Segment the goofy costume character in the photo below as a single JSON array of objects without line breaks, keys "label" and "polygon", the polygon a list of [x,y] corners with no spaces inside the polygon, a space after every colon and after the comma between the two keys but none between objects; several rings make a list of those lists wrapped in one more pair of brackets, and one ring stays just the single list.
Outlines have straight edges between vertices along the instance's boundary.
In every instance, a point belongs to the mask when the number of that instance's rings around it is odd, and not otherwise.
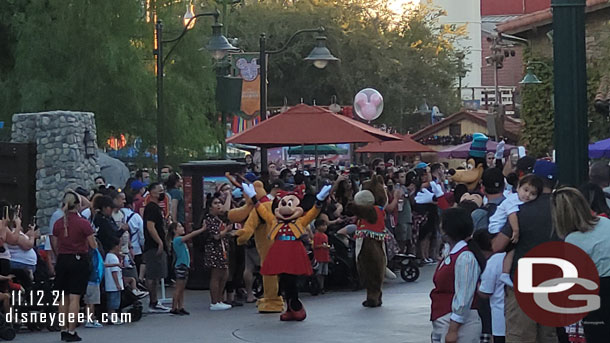
[{"label": "goofy costume character", "polygon": [[287,310],[279,316],[281,321],[303,321],[306,317],[306,312],[298,297],[298,288],[297,284],[298,276],[312,274],[311,264],[306,251],[300,239],[306,231],[306,227],[319,215],[324,201],[328,196],[332,187],[328,185],[323,187],[316,197],[316,205],[305,214],[301,205],[302,193],[290,192],[280,192],[274,201],[271,211],[256,200],[256,192],[252,185],[242,184],[244,192],[255,204],[256,209],[261,218],[268,223],[272,223],[272,229],[268,234],[268,239],[273,241],[261,269],[261,275],[279,275],[280,290],[283,291],[286,300]]}]

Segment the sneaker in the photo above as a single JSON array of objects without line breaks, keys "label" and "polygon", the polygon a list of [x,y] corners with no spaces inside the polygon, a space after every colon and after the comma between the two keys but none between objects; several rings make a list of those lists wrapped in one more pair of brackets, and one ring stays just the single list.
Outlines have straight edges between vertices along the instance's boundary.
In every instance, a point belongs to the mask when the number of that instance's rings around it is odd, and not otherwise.
[{"label": "sneaker", "polygon": [[182,314],[179,310],[173,309],[168,312],[173,315],[182,315]]},{"label": "sneaker", "polygon": [[190,313],[183,308],[179,310],[180,313],[184,315],[190,315]]},{"label": "sneaker", "polygon": [[149,313],[168,313],[170,310],[170,308],[164,306],[158,303],[154,305],[149,305]]},{"label": "sneaker", "polygon": [[142,299],[148,296],[149,294],[149,292],[143,291],[137,290],[139,289],[135,289],[131,291],[138,299]]},{"label": "sneaker", "polygon": [[113,325],[121,325],[126,324],[120,320],[119,320],[115,322],[112,322]]},{"label": "sneaker", "polygon": [[424,258],[424,262],[427,264],[434,264],[436,261],[434,259],[430,258],[426,258],[425,260]]},{"label": "sneaker", "polygon": [[221,311],[228,310],[232,308],[232,306],[221,302],[220,303],[212,304],[210,306],[210,310],[213,311]]},{"label": "sneaker", "polygon": [[[63,339],[64,341],[69,342],[73,342],[82,341],[82,338],[78,336],[79,335],[75,332],[71,334],[69,332],[65,332],[65,339]],[[63,333],[62,331],[62,335],[63,337]]]},{"label": "sneaker", "polygon": [[61,340],[64,341],[65,341],[68,335],[68,332],[66,331],[61,331]]},{"label": "sneaker", "polygon": [[138,281],[137,284],[137,288],[140,290],[144,291],[148,291],[148,290],[144,282],[140,281]]},{"label": "sneaker", "polygon": [[90,322],[88,321],[85,325],[86,328],[100,328],[104,326],[96,320],[92,321],[94,322]]}]

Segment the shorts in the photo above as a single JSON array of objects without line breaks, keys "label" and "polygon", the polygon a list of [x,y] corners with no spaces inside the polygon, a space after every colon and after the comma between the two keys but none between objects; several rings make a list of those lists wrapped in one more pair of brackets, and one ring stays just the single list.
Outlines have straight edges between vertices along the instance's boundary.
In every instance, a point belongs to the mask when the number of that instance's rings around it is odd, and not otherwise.
[{"label": "shorts", "polygon": [[189,275],[189,267],[188,267],[184,264],[179,264],[181,265],[175,267],[175,274],[176,280],[187,280]]},{"label": "shorts", "polygon": [[100,284],[93,284],[89,283],[87,286],[86,293],[84,297],[84,303],[88,305],[97,305],[101,304],[100,288]]},{"label": "shorts", "polygon": [[107,309],[110,310],[117,310],[120,308],[121,298],[121,291],[108,291],[110,292],[106,292],[107,305]]},{"label": "shorts", "polygon": [[325,276],[328,275],[328,263],[326,262],[320,262],[318,263],[318,267],[316,270],[316,275],[321,275]]},{"label": "shorts", "polygon": [[148,280],[157,280],[162,279],[167,277],[167,270],[168,272],[167,263],[167,256],[166,252],[162,252],[159,256],[156,249],[152,249],[144,252],[144,263],[146,264],[145,277]]},{"label": "shorts", "polygon": [[60,254],[57,258],[55,284],[55,289],[75,295],[82,295],[86,293],[88,283],[91,269],[89,254]]},{"label": "shorts", "polygon": [[246,249],[245,247],[245,269],[250,271],[254,271],[257,267],[260,267],[260,258],[256,248],[252,247],[252,248],[247,247]]},{"label": "shorts", "polygon": [[129,267],[131,268],[126,268],[122,269],[123,278],[124,277],[134,278],[137,279],[137,272],[135,267]]},{"label": "shorts", "polygon": [[411,235],[412,231],[410,222],[406,224],[399,224],[396,226],[394,231],[395,239],[400,242],[402,241],[403,242],[407,241],[411,239]]}]

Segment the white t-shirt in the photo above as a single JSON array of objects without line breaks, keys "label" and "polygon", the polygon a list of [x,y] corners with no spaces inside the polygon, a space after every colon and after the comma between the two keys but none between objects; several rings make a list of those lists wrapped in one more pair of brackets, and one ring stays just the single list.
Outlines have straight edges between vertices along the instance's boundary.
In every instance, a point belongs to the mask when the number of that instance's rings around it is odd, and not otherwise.
[{"label": "white t-shirt", "polygon": [[499,279],[502,273],[503,261],[506,253],[496,253],[487,260],[486,266],[481,276],[481,283],[479,289],[482,293],[491,294],[490,301],[492,320],[492,334],[495,336],[505,336],[504,300],[504,283]]},{"label": "white t-shirt", "polygon": [[509,215],[519,211],[519,206],[523,203],[519,198],[517,193],[512,193],[499,205],[498,205],[494,214],[489,218],[489,222],[488,231],[493,234],[499,233],[506,224]]},{"label": "white t-shirt", "polygon": [[128,220],[128,224],[130,228],[130,232],[131,244],[133,251],[134,255],[138,255],[142,254],[142,247],[144,244],[144,225],[142,217],[137,213],[128,208],[123,208],[121,210],[125,216],[126,220]]},{"label": "white t-shirt", "polygon": [[[37,257],[36,253],[34,249],[24,250],[18,245],[12,245],[6,244],[6,246],[10,252],[10,261],[21,263],[32,266],[33,265],[35,266],[37,262]],[[23,237],[28,238],[28,236],[22,232],[19,234]]]},{"label": "white t-shirt", "polygon": [[[123,282],[122,272],[120,267],[116,266],[114,267],[105,267],[104,272],[105,283],[105,287],[106,291],[119,291],[124,289]],[[120,262],[118,257],[113,253],[109,252],[106,256],[105,263],[106,265],[111,264],[119,264]],[[118,290],[112,274],[114,271],[118,272],[118,277],[120,288]]]}]

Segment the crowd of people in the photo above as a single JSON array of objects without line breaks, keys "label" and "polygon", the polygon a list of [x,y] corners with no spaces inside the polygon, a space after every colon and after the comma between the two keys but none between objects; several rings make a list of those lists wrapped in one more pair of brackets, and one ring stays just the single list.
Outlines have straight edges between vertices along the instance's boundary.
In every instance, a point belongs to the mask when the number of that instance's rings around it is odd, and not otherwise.
[{"label": "crowd of people", "polygon": [[[608,315],[610,283],[610,209],[609,205],[610,169],[607,163],[592,163],[589,182],[579,188],[558,188],[554,163],[525,156],[512,166],[502,169],[503,162],[490,158],[479,182],[473,190],[452,181],[451,173],[444,164],[423,162],[396,164],[391,160],[374,159],[368,166],[344,166],[325,162],[317,169],[273,162],[262,173],[249,156],[241,177],[246,182],[262,181],[270,201],[281,191],[289,191],[299,187],[305,191],[300,205],[306,210],[314,206],[316,193],[326,184],[333,187],[319,214],[299,239],[313,256],[315,294],[325,293],[325,280],[329,272],[330,254],[329,234],[349,236],[356,231],[357,218],[349,209],[363,183],[377,175],[383,177],[388,201],[384,208],[387,257],[398,253],[414,255],[421,265],[436,265],[431,312],[433,342],[558,342],[602,342],[610,322]],[[204,216],[195,221],[192,232],[186,232],[184,195],[182,189],[182,177],[169,166],[164,166],[158,182],[152,182],[147,170],[139,170],[123,185],[108,185],[103,177],[95,177],[93,191],[82,187],[67,190],[44,235],[33,225],[23,229],[18,207],[0,203],[8,212],[0,223],[0,299],[5,299],[16,270],[22,270],[31,282],[41,261],[55,277],[55,287],[68,293],[69,297],[59,310],[63,313],[79,313],[81,301],[93,312],[104,297],[107,312],[120,311],[121,292],[129,292],[141,299],[148,297],[148,311],[185,316],[184,290],[191,268],[192,240],[204,251],[204,268],[209,271],[210,310],[217,311],[256,302],[253,286],[254,272],[262,266],[252,238],[244,247],[237,244],[235,236],[244,223],[231,223],[227,216],[229,211],[244,205],[247,197],[237,184],[229,182],[219,184],[206,197]],[[549,328],[538,324],[523,313],[516,301],[512,282],[518,259],[543,242],[562,239],[580,247],[595,261],[601,280],[602,310],[593,312],[582,321],[567,328]],[[171,309],[157,299],[160,280],[175,286]],[[68,323],[61,331],[62,341],[79,341],[75,323]],[[85,323],[86,328],[102,327],[101,322],[95,320]],[[391,267],[385,275],[392,278]]]}]

